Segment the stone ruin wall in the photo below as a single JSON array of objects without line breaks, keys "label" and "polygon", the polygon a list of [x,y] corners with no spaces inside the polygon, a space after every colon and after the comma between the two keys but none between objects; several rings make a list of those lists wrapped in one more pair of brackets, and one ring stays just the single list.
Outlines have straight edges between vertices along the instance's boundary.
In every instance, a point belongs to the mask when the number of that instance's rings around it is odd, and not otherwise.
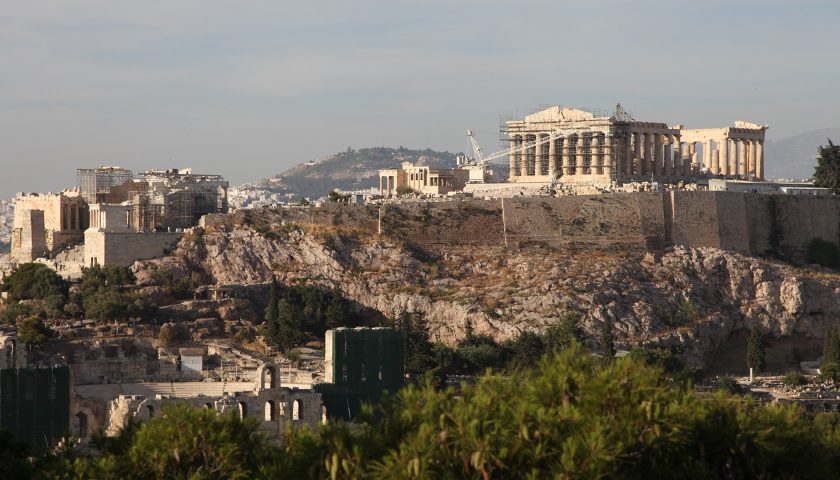
[{"label": "stone ruin wall", "polygon": [[[545,247],[572,251],[655,250],[669,244],[679,244],[691,247],[711,247],[752,255],[765,255],[771,247],[771,239],[776,237],[780,253],[789,258],[803,258],[809,241],[819,238],[836,243],[840,240],[840,199],[832,197],[816,197],[754,194],[734,192],[673,191],[576,195],[553,197],[518,197],[501,199],[440,202],[407,202],[382,205],[324,205],[320,207],[255,210],[247,213],[270,223],[284,221],[345,226],[376,234],[380,208],[383,232],[429,250],[445,246],[484,246],[516,248]],[[228,216],[212,215],[205,218],[205,225],[216,226],[242,222],[243,211]]]}]

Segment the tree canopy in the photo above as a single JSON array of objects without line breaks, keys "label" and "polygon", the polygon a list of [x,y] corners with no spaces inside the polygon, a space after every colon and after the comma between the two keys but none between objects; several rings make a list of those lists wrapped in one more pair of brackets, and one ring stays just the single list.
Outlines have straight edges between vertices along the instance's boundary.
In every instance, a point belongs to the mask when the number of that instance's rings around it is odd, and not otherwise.
[{"label": "tree canopy", "polygon": [[832,141],[828,139],[828,145],[818,147],[817,165],[814,172],[814,182],[816,186],[830,189],[836,194],[840,194],[840,146],[834,145]]},{"label": "tree canopy", "polygon": [[147,424],[129,429],[103,449],[103,456],[71,459],[40,466],[46,478],[263,478],[286,479],[317,478],[712,478],[836,478],[840,472],[840,416],[833,414],[808,415],[797,406],[761,403],[721,392],[701,398],[688,384],[669,381],[661,369],[627,357],[605,364],[575,345],[555,357],[548,356],[516,375],[486,374],[470,385],[436,390],[431,384],[410,386],[379,407],[371,408],[353,425],[332,421],[314,431],[305,428],[287,432],[282,445],[272,445],[257,433],[254,421],[181,406],[170,408]]},{"label": "tree canopy", "polygon": [[4,280],[3,290],[8,292],[9,301],[31,300],[43,300],[53,295],[67,296],[69,286],[67,282],[48,266],[40,263],[24,263],[17,266],[11,274]]}]

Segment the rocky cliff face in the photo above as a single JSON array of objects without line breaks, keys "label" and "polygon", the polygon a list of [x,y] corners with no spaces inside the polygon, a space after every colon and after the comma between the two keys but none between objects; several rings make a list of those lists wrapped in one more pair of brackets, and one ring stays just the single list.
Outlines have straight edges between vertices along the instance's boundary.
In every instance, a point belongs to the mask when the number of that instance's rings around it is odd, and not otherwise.
[{"label": "rocky cliff face", "polygon": [[198,272],[209,282],[219,284],[251,284],[268,282],[274,276],[287,283],[300,279],[340,288],[345,296],[393,318],[403,311],[424,312],[436,337],[450,344],[462,336],[467,322],[471,322],[476,332],[489,334],[499,339],[515,337],[521,330],[545,328],[570,310],[580,312],[586,329],[594,337],[603,321],[611,321],[620,345],[683,346],[691,362],[702,365],[732,333],[755,325],[778,338],[795,335],[817,337],[840,319],[840,275],[775,263],[708,248],[692,249],[677,247],[660,254],[571,254],[544,249],[515,251],[489,247],[450,248],[433,259],[405,247],[402,241],[321,225],[284,224],[270,229],[224,225],[186,235],[175,252],[167,258],[135,264],[140,283],[152,284],[150,272],[158,268],[169,269],[176,277]]}]

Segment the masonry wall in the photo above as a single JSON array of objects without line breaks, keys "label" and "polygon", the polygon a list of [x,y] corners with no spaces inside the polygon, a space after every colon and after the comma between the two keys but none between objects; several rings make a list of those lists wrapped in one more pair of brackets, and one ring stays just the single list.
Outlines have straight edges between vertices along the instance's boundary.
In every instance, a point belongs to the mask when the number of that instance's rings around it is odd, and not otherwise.
[{"label": "masonry wall", "polygon": [[818,238],[837,243],[840,239],[840,198],[775,195],[729,192],[650,192],[552,197],[525,196],[501,199],[440,202],[410,202],[382,205],[343,205],[329,204],[315,208],[271,208],[241,211],[228,215],[207,215],[205,225],[212,228],[240,224],[271,225],[284,221],[336,225],[376,233],[381,212],[382,233],[404,240],[407,245],[431,251],[445,251],[451,246],[488,246],[516,248],[543,247],[575,251],[598,250],[657,250],[671,243],[694,247],[714,247],[754,255],[764,255],[772,248],[771,241],[779,243],[778,252],[788,258],[802,258],[810,241]]},{"label": "masonry wall", "polygon": [[85,248],[84,259],[86,267],[95,264],[129,266],[136,261],[161,257],[165,255],[167,250],[174,248],[183,234],[179,233],[160,232],[152,233],[122,232],[103,232],[89,229],[85,234]]}]

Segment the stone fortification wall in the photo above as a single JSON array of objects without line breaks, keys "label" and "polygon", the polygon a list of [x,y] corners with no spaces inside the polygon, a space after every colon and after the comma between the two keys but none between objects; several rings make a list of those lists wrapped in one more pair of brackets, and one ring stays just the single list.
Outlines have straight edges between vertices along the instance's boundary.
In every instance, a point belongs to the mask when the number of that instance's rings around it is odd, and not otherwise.
[{"label": "stone fortification wall", "polygon": [[658,230],[651,228],[657,217],[662,218],[661,212],[657,212],[657,205],[661,210],[661,201],[653,194],[639,194],[635,196],[620,197],[613,195],[573,196],[552,198],[548,197],[528,197],[503,199],[505,237],[508,247],[514,247],[535,244],[553,247],[579,249],[595,248],[602,249],[644,247],[651,236],[656,234]]},{"label": "stone fortification wall", "polygon": [[86,267],[94,264],[130,266],[137,260],[145,260],[164,256],[168,250],[174,247],[183,234],[179,233],[160,232],[152,233],[124,232],[104,232],[91,229],[85,232],[85,247],[84,260]]},{"label": "stone fortification wall", "polygon": [[758,194],[733,192],[674,191],[670,192],[642,192],[552,197],[520,197],[486,200],[460,200],[445,202],[407,202],[382,205],[343,205],[331,204],[308,208],[273,208],[239,211],[230,215],[208,215],[203,223],[212,229],[240,225],[270,225],[285,221],[343,226],[375,234],[381,225],[383,234],[402,239],[414,246],[432,251],[441,246],[506,246],[512,248],[540,246],[573,250],[659,249],[669,244],[717,248],[746,254],[761,255],[775,252],[787,258],[802,258],[810,241],[818,238],[837,243],[840,238],[840,199],[832,197],[812,197]]}]

